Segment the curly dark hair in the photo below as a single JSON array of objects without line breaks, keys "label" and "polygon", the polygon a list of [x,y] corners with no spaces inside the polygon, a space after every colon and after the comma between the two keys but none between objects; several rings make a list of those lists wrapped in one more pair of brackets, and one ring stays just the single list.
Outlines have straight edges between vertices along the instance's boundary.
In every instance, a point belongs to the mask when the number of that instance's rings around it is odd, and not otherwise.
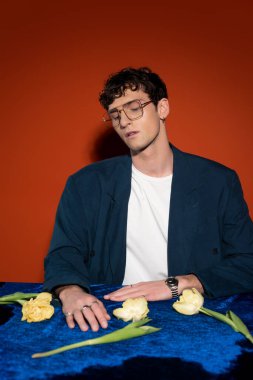
[{"label": "curly dark hair", "polygon": [[103,89],[99,95],[99,101],[104,108],[108,110],[109,106],[114,100],[116,98],[120,97],[124,94],[127,89],[134,91],[141,89],[142,90],[149,95],[150,101],[151,99],[156,106],[158,101],[164,98],[168,98],[167,90],[166,86],[162,79],[155,73],[151,71],[148,67],[139,67],[141,68],[126,67],[116,73],[110,75],[106,81]]}]

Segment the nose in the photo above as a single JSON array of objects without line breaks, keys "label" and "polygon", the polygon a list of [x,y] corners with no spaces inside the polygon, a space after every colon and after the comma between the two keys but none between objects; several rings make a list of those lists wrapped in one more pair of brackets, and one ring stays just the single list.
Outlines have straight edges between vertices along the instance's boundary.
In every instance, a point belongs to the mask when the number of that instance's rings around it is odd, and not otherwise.
[{"label": "nose", "polygon": [[125,110],[120,110],[119,113],[120,118],[119,123],[121,129],[122,127],[122,129],[126,127],[126,126],[130,124],[130,120],[129,119],[126,115],[124,111]]}]

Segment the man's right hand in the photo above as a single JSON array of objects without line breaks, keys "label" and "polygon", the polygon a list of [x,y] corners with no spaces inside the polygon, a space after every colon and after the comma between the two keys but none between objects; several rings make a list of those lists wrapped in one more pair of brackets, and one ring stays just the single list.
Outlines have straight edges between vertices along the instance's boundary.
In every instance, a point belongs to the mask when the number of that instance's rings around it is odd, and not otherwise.
[{"label": "man's right hand", "polygon": [[82,331],[86,331],[90,328],[94,331],[98,331],[100,326],[103,328],[107,328],[110,317],[105,308],[102,302],[92,295],[87,293],[80,287],[76,285],[68,285],[57,288],[55,291],[61,301],[62,305],[62,310],[66,318],[66,321],[69,328],[74,328],[76,322]]}]

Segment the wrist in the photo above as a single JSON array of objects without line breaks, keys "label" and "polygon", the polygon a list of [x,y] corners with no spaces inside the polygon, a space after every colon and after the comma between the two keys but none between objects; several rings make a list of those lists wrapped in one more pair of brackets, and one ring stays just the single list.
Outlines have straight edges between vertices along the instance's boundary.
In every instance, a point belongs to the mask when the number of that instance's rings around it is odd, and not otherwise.
[{"label": "wrist", "polygon": [[193,274],[191,274],[187,275],[177,276],[178,282],[178,286],[179,294],[182,294],[183,290],[188,289],[194,288],[197,289],[202,295],[204,292],[204,290],[202,285],[198,278],[198,277]]},{"label": "wrist", "polygon": [[65,294],[70,290],[76,290],[81,289],[78,285],[74,285],[70,284],[71,285],[66,285],[58,287],[54,290],[55,293],[57,297],[61,300],[64,296],[64,294]]}]

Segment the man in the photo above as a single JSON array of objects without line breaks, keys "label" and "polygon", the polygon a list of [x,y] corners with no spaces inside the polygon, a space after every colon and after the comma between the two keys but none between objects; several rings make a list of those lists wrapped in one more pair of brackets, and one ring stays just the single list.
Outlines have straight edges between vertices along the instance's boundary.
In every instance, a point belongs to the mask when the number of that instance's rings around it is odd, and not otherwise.
[{"label": "man", "polygon": [[109,120],[116,132],[129,148],[130,155],[113,158],[89,165],[69,177],[58,207],[53,235],[49,252],[45,260],[45,290],[53,292],[60,298],[68,326],[72,329],[77,322],[81,330],[86,331],[90,326],[93,331],[107,327],[110,318],[101,300],[90,294],[89,285],[99,283],[125,285],[116,291],[103,296],[108,300],[120,301],[144,295],[148,301],[165,300],[178,296],[186,288],[195,288],[209,298],[253,291],[253,226],[237,175],[234,171],[218,163],[193,155],[181,152],[168,142],[165,125],[165,121],[169,113],[169,106],[166,86],[159,76],[147,68],[126,68],[108,78],[99,100],[107,112],[105,120]]}]

